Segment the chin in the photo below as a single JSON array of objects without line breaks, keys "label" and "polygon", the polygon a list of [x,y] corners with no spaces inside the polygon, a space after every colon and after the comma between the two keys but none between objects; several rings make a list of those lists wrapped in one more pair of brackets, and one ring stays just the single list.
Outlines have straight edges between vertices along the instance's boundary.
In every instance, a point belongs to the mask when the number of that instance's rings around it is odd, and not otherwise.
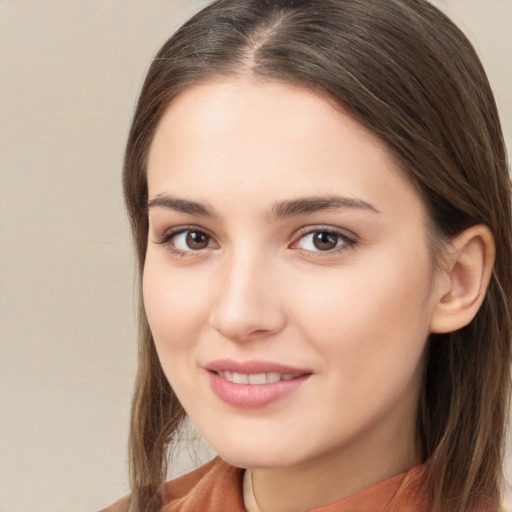
[{"label": "chin", "polygon": [[227,453],[218,452],[219,456],[225,461],[233,466],[241,468],[267,468],[282,467],[288,465],[289,461],[284,460],[277,457],[273,457],[271,453],[262,454],[260,453],[235,453],[231,451]]},{"label": "chin", "polygon": [[[298,455],[297,450],[292,451],[281,442],[279,447],[272,446],[272,444],[264,441],[260,442],[254,439],[249,439],[247,443],[241,443],[236,441],[219,443],[212,442],[211,446],[222,459],[233,466],[241,468],[271,468],[287,466],[298,462],[297,457]],[[292,459],[289,453],[294,453],[295,457]]]}]

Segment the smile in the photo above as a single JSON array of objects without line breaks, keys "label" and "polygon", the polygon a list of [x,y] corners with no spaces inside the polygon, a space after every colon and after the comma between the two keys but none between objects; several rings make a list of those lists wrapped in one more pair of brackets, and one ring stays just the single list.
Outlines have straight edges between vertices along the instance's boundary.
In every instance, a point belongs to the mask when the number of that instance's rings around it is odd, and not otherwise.
[{"label": "smile", "polygon": [[223,402],[233,407],[245,409],[264,407],[281,400],[299,390],[302,386],[312,375],[311,371],[265,361],[251,361],[241,362],[229,360],[219,360],[208,364],[205,368],[213,394]]},{"label": "smile", "polygon": [[228,381],[237,384],[245,384],[258,385],[272,383],[276,383],[280,381],[287,381],[298,377],[297,375],[286,373],[281,374],[277,372],[257,373],[250,374],[227,371],[218,371],[217,374]]}]

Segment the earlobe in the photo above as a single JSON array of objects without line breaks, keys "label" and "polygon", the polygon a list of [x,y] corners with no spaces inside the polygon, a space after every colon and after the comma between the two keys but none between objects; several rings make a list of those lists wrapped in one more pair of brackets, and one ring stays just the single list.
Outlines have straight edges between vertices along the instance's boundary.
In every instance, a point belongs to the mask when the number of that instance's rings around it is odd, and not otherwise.
[{"label": "earlobe", "polygon": [[488,227],[484,225],[477,225],[469,228],[454,238],[447,247],[445,258],[445,268],[441,271],[442,275],[438,281],[437,296],[431,319],[431,333],[445,333],[457,330],[470,323],[478,311],[484,299],[491,276],[495,258],[495,246],[494,239]]}]

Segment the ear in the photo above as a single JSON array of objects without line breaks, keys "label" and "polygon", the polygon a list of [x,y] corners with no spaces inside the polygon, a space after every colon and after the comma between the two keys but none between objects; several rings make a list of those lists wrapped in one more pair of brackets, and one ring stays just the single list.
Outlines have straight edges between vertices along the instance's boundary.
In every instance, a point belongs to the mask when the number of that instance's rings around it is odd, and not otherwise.
[{"label": "ear", "polygon": [[436,300],[431,319],[431,333],[448,333],[459,329],[469,324],[478,311],[484,299],[491,276],[495,258],[495,246],[494,239],[488,227],[484,225],[475,225],[462,232],[447,245],[444,262],[445,264],[438,277],[435,290]]}]

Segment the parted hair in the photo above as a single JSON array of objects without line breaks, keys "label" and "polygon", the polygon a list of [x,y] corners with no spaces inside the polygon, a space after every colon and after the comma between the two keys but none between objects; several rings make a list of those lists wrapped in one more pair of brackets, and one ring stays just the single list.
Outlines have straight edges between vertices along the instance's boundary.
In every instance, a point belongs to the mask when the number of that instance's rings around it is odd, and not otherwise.
[{"label": "parted hair", "polygon": [[[502,466],[510,384],[511,299],[512,291],[511,190],[504,142],[494,98],[482,66],[470,42],[446,16],[425,0],[217,0],[200,11],[175,32],[159,51],[149,68],[135,111],[125,155],[123,177],[124,192],[141,276],[143,270],[148,237],[146,165],[152,138],[167,107],[178,94],[192,85],[216,77],[254,76],[264,80],[276,80],[304,87],[326,96],[385,143],[427,205],[434,248],[475,224],[489,226],[496,243],[496,262],[483,304],[471,324],[455,332],[430,337],[416,424],[428,470],[427,492],[432,512],[477,512],[482,500],[497,504],[502,478]],[[155,512],[162,507],[161,492],[172,450],[186,414],[161,369],[141,299],[138,368],[132,406],[129,448],[131,489],[131,512]]]}]

